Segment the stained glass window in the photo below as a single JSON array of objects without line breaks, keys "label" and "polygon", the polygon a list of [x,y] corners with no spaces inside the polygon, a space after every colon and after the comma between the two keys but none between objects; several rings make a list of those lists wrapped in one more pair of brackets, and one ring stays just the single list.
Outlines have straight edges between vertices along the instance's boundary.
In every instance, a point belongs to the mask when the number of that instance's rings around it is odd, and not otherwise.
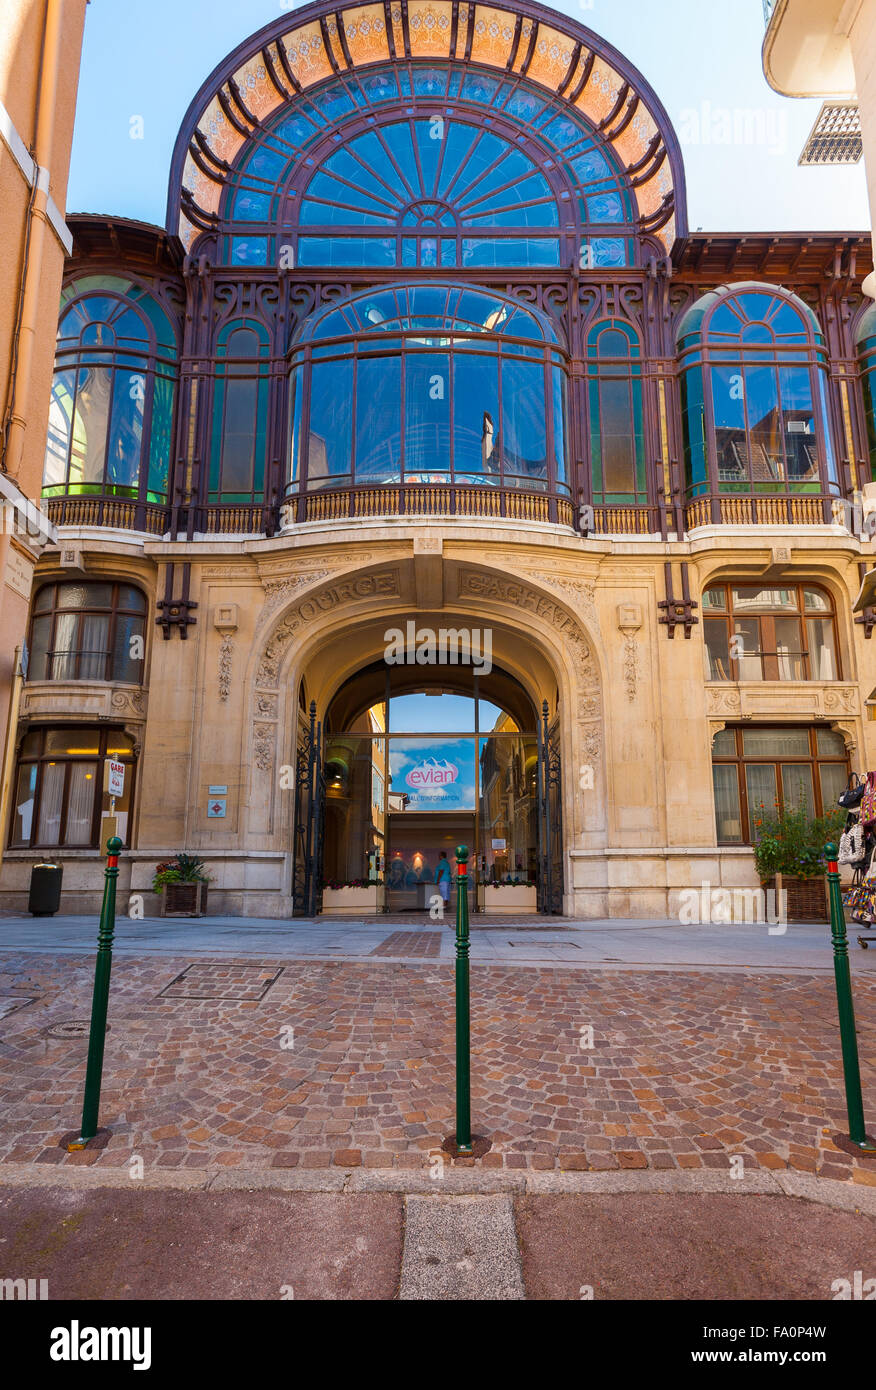
[{"label": "stained glass window", "polygon": [[463,74],[448,64],[412,65],[377,70],[365,75],[346,73],[288,104],[270,126],[246,144],[231,175],[222,206],[222,255],[232,265],[266,265],[282,254],[300,267],[559,267],[574,259],[592,267],[626,267],[635,257],[633,201],[628,179],[615,164],[613,154],[584,118],[549,101],[519,77],[507,82],[473,68]]},{"label": "stained glass window", "polygon": [[269,356],[270,346],[266,328],[256,320],[241,320],[227,325],[220,334],[217,346],[217,375],[214,398],[211,460],[208,499],[210,503],[254,503],[263,501],[269,381],[266,370],[260,365]]},{"label": "stained glass window", "polygon": [[592,328],[588,341],[589,396],[593,497],[597,505],[647,504],[642,387],[641,348],[637,337],[626,324],[616,321],[605,321]]}]

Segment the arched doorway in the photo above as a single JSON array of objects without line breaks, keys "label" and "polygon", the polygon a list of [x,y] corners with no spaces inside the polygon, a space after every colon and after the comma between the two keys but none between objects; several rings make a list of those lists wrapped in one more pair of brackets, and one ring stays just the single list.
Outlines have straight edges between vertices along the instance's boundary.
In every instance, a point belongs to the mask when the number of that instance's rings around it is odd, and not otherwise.
[{"label": "arched doorway", "polygon": [[468,844],[474,912],[492,910],[562,912],[563,884],[560,766],[557,727],[513,675],[491,664],[446,665],[390,664],[380,660],[361,669],[339,687],[320,722],[314,705],[299,754],[299,791],[296,801],[294,888],[295,912],[310,915],[322,909],[324,889],[332,896],[347,886],[371,890],[372,911],[427,913],[438,898],[437,878],[442,855],[452,867],[457,844]]}]

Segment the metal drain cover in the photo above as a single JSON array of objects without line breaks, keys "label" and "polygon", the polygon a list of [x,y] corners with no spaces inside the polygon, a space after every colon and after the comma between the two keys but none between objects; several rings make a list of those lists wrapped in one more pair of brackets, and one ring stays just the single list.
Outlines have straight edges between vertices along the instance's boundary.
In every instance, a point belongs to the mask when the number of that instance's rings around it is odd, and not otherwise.
[{"label": "metal drain cover", "polygon": [[[53,1024],[42,1030],[43,1036],[65,1039],[76,1039],[89,1036],[90,1024],[89,1020],[72,1020]],[[110,1031],[110,1025],[107,1025],[107,1031]]]}]

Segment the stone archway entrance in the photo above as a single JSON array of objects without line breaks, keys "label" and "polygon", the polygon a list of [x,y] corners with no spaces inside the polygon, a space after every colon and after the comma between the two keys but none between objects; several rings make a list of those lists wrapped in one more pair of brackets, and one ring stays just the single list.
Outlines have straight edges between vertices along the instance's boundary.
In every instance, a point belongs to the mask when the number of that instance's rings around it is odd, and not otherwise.
[{"label": "stone archway entrance", "polygon": [[[343,682],[320,720],[313,706],[299,746],[293,872],[295,911],[307,915],[324,910],[440,913],[442,903],[454,910],[454,851],[459,843],[469,846],[473,912],[563,911],[561,777],[556,721],[537,713],[531,694],[507,671],[468,660],[472,653],[456,646],[449,664],[424,665],[389,662],[372,662]],[[458,644],[460,630],[417,628],[418,634],[448,635]]]}]

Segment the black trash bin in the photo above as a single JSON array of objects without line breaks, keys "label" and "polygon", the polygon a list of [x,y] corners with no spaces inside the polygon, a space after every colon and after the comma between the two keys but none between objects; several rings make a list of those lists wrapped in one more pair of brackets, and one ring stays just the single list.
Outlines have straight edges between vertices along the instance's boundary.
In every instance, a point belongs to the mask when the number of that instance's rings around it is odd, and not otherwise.
[{"label": "black trash bin", "polygon": [[53,916],[59,911],[63,871],[62,865],[51,863],[37,863],[32,868],[28,910],[34,917]]}]

